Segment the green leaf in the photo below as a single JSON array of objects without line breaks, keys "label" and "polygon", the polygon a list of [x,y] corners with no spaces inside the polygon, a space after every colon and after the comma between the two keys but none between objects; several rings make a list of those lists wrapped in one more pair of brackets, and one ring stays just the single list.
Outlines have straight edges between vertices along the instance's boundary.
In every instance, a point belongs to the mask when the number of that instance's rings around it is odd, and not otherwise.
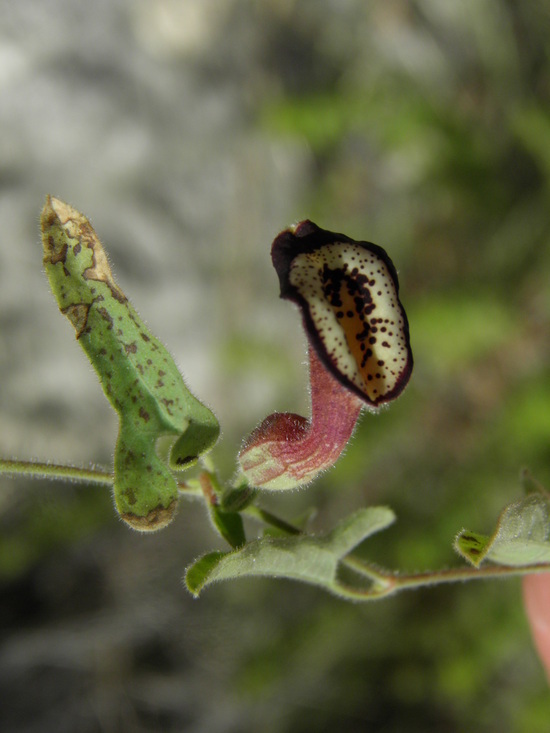
[{"label": "green leaf", "polygon": [[242,547],[246,541],[243,523],[241,515],[235,512],[228,512],[215,505],[209,505],[210,516],[215,527],[223,539],[225,539],[231,547],[236,548]]},{"label": "green leaf", "polygon": [[[170,470],[190,466],[217,441],[219,426],[213,413],[194,397],[187,388],[173,360],[165,348],[146,327],[113,278],[105,251],[86,217],[65,203],[48,196],[42,214],[41,222],[45,269],[61,312],[68,317],[75,329],[77,338],[99,376],[105,394],[119,415],[120,425],[114,460],[114,498],[119,515],[136,530],[156,530],[166,525],[175,513],[178,495],[177,484]],[[156,443],[163,435],[177,438],[170,453],[170,468],[157,454]]]},{"label": "green leaf", "polygon": [[468,530],[462,530],[456,537],[454,545],[456,551],[466,560],[476,567],[479,567],[486,554],[489,545],[492,539],[488,536],[475,533]]},{"label": "green leaf", "polygon": [[454,542],[456,551],[476,568],[486,559],[496,564],[519,567],[550,562],[550,496],[545,493],[533,493],[523,499],[508,506],[502,512],[494,532],[490,537],[465,530],[461,531]]},{"label": "green leaf", "polygon": [[197,597],[201,589],[204,585],[210,573],[228,553],[218,551],[214,551],[204,555],[186,570],[185,580],[186,586],[191,593]]},{"label": "green leaf", "polygon": [[222,508],[226,511],[241,511],[254,502],[259,492],[245,482],[244,483],[235,487],[230,487],[222,494],[221,501]]},{"label": "green leaf", "polygon": [[338,579],[339,566],[344,557],[369,536],[389,526],[395,519],[392,511],[385,507],[374,507],[359,510],[343,520],[330,532],[321,536],[299,535],[288,537],[264,537],[252,541],[240,549],[221,556],[205,555],[186,570],[186,585],[196,597],[207,586],[216,581],[255,576],[265,576],[298,580],[321,587],[337,595],[349,597],[347,589]]}]

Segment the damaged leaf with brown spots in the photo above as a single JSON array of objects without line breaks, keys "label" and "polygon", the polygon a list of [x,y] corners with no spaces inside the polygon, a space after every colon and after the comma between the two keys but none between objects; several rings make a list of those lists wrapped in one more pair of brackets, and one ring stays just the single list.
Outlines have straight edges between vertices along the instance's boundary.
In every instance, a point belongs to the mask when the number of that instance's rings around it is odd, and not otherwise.
[{"label": "damaged leaf with brown spots", "polygon": [[[171,521],[175,513],[178,495],[177,484],[172,472],[192,465],[213,446],[219,436],[219,425],[213,413],[190,393],[170,354],[146,327],[127,298],[114,281],[105,251],[87,218],[69,205],[48,195],[42,214],[41,222],[45,269],[61,312],[67,316],[76,330],[76,336],[98,375],[105,394],[119,415],[120,423],[114,458],[114,495],[116,507],[121,517],[134,528],[143,531],[160,529]],[[166,465],[157,455],[156,444],[159,437],[167,435],[176,437],[170,453],[170,465]]]}]

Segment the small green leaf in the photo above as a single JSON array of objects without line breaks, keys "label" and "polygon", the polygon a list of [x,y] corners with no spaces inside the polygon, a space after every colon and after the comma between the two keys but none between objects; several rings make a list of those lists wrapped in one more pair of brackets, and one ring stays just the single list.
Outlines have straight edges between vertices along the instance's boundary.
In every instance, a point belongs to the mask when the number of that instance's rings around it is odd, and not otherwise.
[{"label": "small green leaf", "polygon": [[486,554],[487,548],[491,541],[490,537],[483,535],[474,533],[467,530],[462,530],[455,539],[455,550],[466,560],[476,567],[479,567]]},{"label": "small green leaf", "polygon": [[119,515],[136,530],[155,530],[167,525],[175,513],[178,495],[176,481],[166,463],[159,458],[156,449],[157,440],[164,436],[177,437],[169,456],[170,469],[189,467],[216,442],[220,428],[214,415],[189,392],[169,353],[146,327],[113,278],[105,251],[86,217],[65,203],[48,196],[41,217],[45,269],[61,312],[68,317],[75,329],[77,338],[99,376],[104,392],[121,419],[114,460],[114,498]]},{"label": "small green leaf", "polygon": [[479,567],[485,559],[497,564],[519,567],[550,562],[550,496],[545,493],[533,493],[523,499],[508,506],[502,512],[493,535],[489,537],[464,530],[460,532],[455,541],[455,548],[459,554],[476,567]]},{"label": "small green leaf", "polygon": [[198,596],[201,589],[207,581],[208,577],[213,570],[228,553],[218,551],[214,551],[203,556],[192,565],[188,569],[185,576],[185,582],[188,589],[194,596]]},{"label": "small green leaf", "polygon": [[265,576],[294,579],[322,587],[336,595],[347,596],[346,589],[338,582],[338,572],[340,561],[367,537],[389,526],[394,520],[394,513],[387,507],[373,507],[359,510],[340,522],[331,532],[321,536],[299,535],[288,537],[265,537],[252,541],[240,549],[214,558],[212,554],[206,555],[187,569],[186,576],[187,587],[197,597],[204,587],[216,581],[255,576]]},{"label": "small green leaf", "polygon": [[221,498],[221,506],[226,511],[241,511],[251,504],[255,499],[257,497],[258,491],[245,482],[238,486],[228,488],[223,494]]},{"label": "small green leaf", "polygon": [[235,512],[229,512],[225,511],[216,505],[210,505],[209,508],[211,519],[216,529],[224,540],[225,539],[231,547],[236,548],[242,547],[246,542],[243,523],[241,515]]}]

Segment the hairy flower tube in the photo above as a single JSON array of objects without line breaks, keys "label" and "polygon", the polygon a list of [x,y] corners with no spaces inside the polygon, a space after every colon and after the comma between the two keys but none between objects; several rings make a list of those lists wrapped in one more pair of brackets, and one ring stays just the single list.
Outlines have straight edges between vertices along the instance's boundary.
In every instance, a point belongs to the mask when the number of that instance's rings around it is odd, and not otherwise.
[{"label": "hairy flower tube", "polygon": [[309,343],[311,410],[311,419],[289,413],[275,413],[267,417],[245,441],[239,455],[240,468],[250,485],[268,489],[291,489],[307,483],[335,463],[349,441],[363,406],[375,412],[383,405],[399,396],[410,379],[413,364],[407,317],[398,297],[399,285],[395,267],[385,251],[375,244],[355,241],[344,235],[323,230],[306,220],[278,235],[272,246],[272,260],[279,278],[281,297],[292,301],[299,306]]}]

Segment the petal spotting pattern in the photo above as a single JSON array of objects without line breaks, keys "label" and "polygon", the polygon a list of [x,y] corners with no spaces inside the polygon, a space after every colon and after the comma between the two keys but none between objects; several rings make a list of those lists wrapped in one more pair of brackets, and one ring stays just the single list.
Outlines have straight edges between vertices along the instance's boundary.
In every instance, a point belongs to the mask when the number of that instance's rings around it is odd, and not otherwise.
[{"label": "petal spotting pattern", "polygon": [[310,340],[327,369],[342,383],[358,395],[372,410],[399,396],[409,381],[413,364],[407,317],[398,297],[399,287],[396,269],[384,249],[372,243],[354,240],[346,236],[321,229],[311,221],[307,220],[279,234],[272,246],[272,260],[280,281],[281,297],[293,301],[301,308],[305,327]]}]

